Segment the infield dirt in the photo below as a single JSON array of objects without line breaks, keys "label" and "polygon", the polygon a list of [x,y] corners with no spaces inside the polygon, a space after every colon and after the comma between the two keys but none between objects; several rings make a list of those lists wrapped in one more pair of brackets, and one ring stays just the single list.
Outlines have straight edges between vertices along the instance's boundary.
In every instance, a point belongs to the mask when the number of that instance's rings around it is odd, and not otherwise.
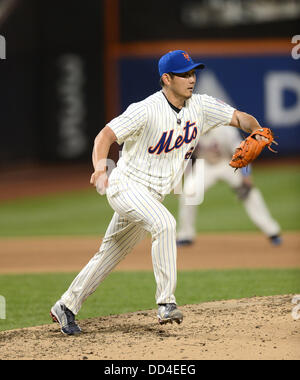
[{"label": "infield dirt", "polygon": [[[194,245],[178,249],[178,270],[214,269],[249,268],[300,268],[300,232],[295,232],[283,233],[283,242],[282,246],[273,247],[261,233],[209,234],[202,234],[198,236]],[[100,237],[28,237],[24,238],[0,238],[0,273],[62,272],[73,271],[79,271],[93,256],[98,251],[101,241]],[[151,253],[151,241],[149,237],[141,242],[117,266],[116,270],[152,270]]]}]

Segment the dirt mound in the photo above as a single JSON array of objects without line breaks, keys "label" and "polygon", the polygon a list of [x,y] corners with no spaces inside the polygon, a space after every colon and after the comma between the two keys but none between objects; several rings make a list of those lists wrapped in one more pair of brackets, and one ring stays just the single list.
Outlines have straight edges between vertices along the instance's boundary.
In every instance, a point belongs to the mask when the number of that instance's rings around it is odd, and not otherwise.
[{"label": "dirt mound", "polygon": [[83,332],[80,336],[72,337],[63,336],[60,332],[57,324],[47,325],[24,329],[0,332],[0,359],[45,359],[77,359],[126,360],[161,360],[244,359],[300,360],[300,320],[294,320],[292,316],[293,307],[291,294],[285,296],[257,297],[246,299],[211,302],[198,305],[188,305],[181,307],[185,317],[181,325],[176,324],[160,326],[156,319],[156,310],[150,310],[121,315],[116,315],[79,321]]}]

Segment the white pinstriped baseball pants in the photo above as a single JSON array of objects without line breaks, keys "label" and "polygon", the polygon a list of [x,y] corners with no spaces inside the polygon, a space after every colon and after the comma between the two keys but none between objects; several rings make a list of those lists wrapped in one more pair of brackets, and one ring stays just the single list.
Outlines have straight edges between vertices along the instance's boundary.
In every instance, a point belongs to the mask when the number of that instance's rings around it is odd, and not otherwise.
[{"label": "white pinstriped baseball pants", "polygon": [[107,199],[115,212],[104,237],[99,251],[79,273],[60,300],[75,314],[77,314],[86,298],[94,292],[99,285],[123,258],[132,250],[134,246],[150,232],[152,236],[152,260],[154,273],[157,286],[156,291],[156,303],[176,303],[175,294],[177,278],[176,220],[162,204],[163,196],[157,193],[150,191],[144,186],[131,180],[126,176],[120,174],[119,169],[114,169],[109,181],[109,187],[107,191]]}]

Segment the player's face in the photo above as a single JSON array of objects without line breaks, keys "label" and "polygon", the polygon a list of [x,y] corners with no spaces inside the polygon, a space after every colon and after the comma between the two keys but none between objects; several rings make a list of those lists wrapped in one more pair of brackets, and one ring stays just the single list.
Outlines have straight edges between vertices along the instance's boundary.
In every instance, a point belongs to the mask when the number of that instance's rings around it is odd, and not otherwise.
[{"label": "player's face", "polygon": [[192,95],[196,82],[196,74],[195,70],[191,70],[191,71],[184,73],[177,74],[173,74],[173,77],[171,78],[170,85],[170,90],[175,94],[186,99],[189,99]]}]

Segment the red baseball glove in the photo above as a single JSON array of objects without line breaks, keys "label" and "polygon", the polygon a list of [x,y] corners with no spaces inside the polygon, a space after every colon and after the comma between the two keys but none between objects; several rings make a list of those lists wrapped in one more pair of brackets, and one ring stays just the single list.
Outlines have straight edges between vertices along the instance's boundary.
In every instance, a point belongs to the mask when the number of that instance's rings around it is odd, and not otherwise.
[{"label": "red baseball glove", "polygon": [[[278,153],[270,147],[272,143],[278,145],[276,141],[274,141],[274,136],[272,131],[268,128],[262,128],[255,131],[244,140],[242,141],[240,145],[236,150],[233,156],[229,165],[236,169],[244,167],[251,163],[251,162],[257,158],[265,146],[268,146],[268,149],[275,153]],[[256,137],[257,135],[264,137],[264,139],[260,138],[258,141]]]}]

